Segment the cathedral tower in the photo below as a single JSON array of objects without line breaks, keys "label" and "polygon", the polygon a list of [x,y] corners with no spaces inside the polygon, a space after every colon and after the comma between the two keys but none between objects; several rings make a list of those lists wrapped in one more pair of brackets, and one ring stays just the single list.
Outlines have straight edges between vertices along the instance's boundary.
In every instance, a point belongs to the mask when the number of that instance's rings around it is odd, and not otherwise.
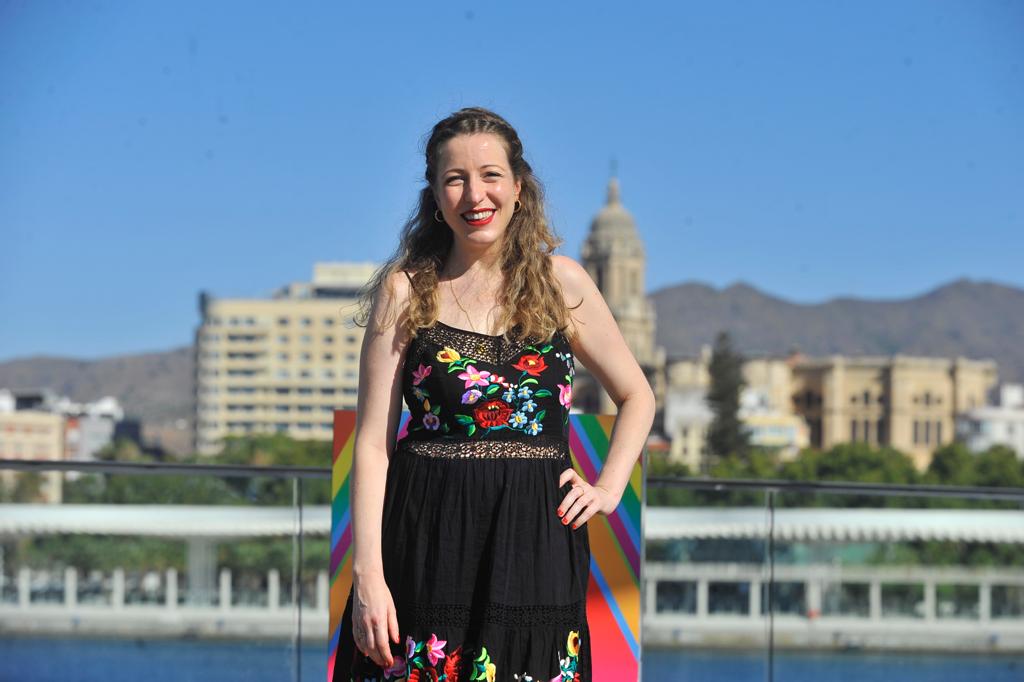
[{"label": "cathedral tower", "polygon": [[[581,261],[607,302],[630,349],[654,386],[660,357],[654,346],[655,316],[653,305],[647,298],[645,291],[645,251],[632,216],[621,203],[618,181],[614,177],[609,181],[607,203],[595,217],[582,248]],[[588,412],[614,413],[615,407],[606,394],[598,389],[591,377],[584,377],[583,384],[574,388],[574,398],[581,409]]]}]

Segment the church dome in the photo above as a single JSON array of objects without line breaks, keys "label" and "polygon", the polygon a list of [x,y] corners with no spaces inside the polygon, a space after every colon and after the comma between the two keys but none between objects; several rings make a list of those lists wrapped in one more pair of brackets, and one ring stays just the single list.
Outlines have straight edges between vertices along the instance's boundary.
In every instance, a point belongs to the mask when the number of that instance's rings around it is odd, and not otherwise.
[{"label": "church dome", "polygon": [[591,234],[596,235],[638,236],[634,219],[630,212],[621,204],[619,186],[617,179],[613,177],[609,182],[606,205],[596,215],[591,226]]}]

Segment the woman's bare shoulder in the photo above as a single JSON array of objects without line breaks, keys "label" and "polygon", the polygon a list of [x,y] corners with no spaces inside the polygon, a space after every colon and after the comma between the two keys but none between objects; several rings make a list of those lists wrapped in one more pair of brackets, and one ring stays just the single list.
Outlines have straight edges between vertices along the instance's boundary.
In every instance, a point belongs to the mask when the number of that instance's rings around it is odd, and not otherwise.
[{"label": "woman's bare shoulder", "polygon": [[553,275],[559,283],[566,298],[577,300],[586,294],[592,285],[592,282],[589,275],[582,265],[572,258],[567,256],[554,254],[550,256]]}]

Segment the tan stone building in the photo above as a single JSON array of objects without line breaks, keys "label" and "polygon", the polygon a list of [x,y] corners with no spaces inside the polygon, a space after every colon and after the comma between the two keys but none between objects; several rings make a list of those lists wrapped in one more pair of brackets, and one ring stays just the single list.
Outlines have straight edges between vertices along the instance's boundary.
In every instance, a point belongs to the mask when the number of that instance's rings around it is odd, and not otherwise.
[{"label": "tan stone building", "polygon": [[[818,359],[797,356],[748,358],[743,368],[746,383],[740,415],[751,430],[753,441],[792,456],[804,445],[826,449],[840,443],[858,441],[891,446],[912,456],[918,467],[926,467],[935,449],[953,440],[956,415],[985,404],[987,392],[997,383],[997,369],[993,361],[896,356],[892,357],[833,357]],[[645,251],[633,217],[621,202],[618,181],[610,180],[606,205],[595,216],[581,252],[581,262],[602,292],[628,344],[647,375],[657,397],[662,430],[670,442],[669,455],[699,471],[705,468],[707,451],[705,441],[711,414],[701,400],[709,385],[710,347],[706,347],[698,357],[666,360],[664,349],[655,346],[655,311],[645,292]],[[578,372],[574,388],[574,407],[585,412],[614,413],[614,405],[586,371]]]},{"label": "tan stone building", "polygon": [[[65,417],[61,414],[39,411],[20,410],[16,411],[0,411],[0,459],[45,460],[59,461],[64,459],[65,443]],[[54,504],[61,503],[63,472],[51,471],[42,474],[41,501]],[[0,479],[7,488],[15,485],[19,472],[5,470],[0,473]]]},{"label": "tan stone building", "polygon": [[195,449],[204,454],[216,453],[227,435],[283,433],[295,438],[329,440],[332,436],[333,409],[355,409],[358,384],[358,359],[364,330],[353,323],[358,293],[378,267],[371,263],[316,263],[312,281],[287,285],[268,299],[215,299],[204,293],[200,297],[201,323],[196,332],[195,421]]},{"label": "tan stone building", "polygon": [[799,358],[793,362],[792,410],[805,418],[810,429],[811,447],[827,449],[839,443],[858,442],[891,446],[911,456],[920,469],[927,466],[935,449],[954,441],[956,416],[986,403],[987,393],[998,383],[995,361],[902,356],[849,358],[838,355],[822,359]]}]

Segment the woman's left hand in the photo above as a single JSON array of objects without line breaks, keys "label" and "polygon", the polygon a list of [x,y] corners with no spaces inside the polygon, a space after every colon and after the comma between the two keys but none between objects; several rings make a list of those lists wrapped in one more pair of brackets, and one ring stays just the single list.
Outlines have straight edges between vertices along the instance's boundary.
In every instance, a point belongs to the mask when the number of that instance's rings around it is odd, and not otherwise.
[{"label": "woman's left hand", "polygon": [[570,468],[562,472],[559,479],[559,487],[563,486],[568,483],[572,483],[572,488],[563,499],[556,512],[561,518],[563,525],[572,524],[573,529],[580,527],[590,519],[596,513],[607,515],[612,513],[619,503],[619,499],[603,486],[589,484],[574,469]]}]

